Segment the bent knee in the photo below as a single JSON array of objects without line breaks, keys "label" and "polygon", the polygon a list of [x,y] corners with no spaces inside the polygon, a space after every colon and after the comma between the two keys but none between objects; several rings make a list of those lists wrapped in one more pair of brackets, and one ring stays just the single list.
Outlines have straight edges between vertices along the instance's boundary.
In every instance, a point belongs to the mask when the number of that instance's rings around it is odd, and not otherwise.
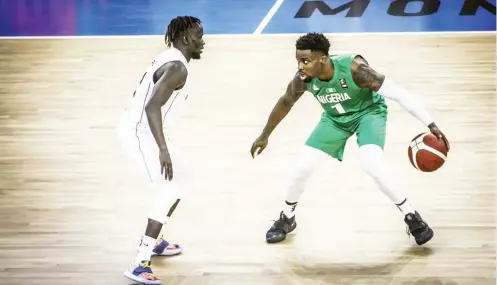
[{"label": "bent knee", "polygon": [[323,160],[329,156],[324,152],[315,148],[304,145],[300,153],[297,163],[294,168],[293,174],[299,176],[303,176],[307,175],[313,171],[319,164]]},{"label": "bent knee", "polygon": [[360,152],[360,163],[362,170],[371,176],[376,177],[381,175],[384,170],[382,158],[382,150],[380,146],[372,144],[367,144],[369,145],[364,145],[359,148]]}]

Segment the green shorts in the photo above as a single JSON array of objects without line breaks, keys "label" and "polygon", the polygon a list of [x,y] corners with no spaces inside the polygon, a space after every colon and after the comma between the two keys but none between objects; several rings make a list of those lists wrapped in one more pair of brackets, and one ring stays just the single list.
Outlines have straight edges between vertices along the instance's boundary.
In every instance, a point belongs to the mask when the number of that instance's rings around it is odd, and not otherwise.
[{"label": "green shorts", "polygon": [[339,123],[331,118],[324,112],[321,119],[305,143],[306,145],[320,150],[341,161],[342,161],[346,143],[349,137],[356,133],[358,145],[374,144],[380,146],[383,150],[385,142],[386,133],[387,111],[371,111],[346,121],[346,123]]}]

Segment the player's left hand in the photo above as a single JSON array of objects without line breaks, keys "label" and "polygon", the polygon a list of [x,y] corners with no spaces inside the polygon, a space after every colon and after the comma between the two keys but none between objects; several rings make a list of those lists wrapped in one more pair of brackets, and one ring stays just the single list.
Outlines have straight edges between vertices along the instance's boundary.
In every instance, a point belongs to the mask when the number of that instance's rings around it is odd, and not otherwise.
[{"label": "player's left hand", "polygon": [[169,152],[166,147],[166,149],[160,150],[159,157],[160,162],[161,166],[161,175],[164,175],[165,179],[171,181],[173,178],[173,171],[171,158]]},{"label": "player's left hand", "polygon": [[447,149],[447,151],[450,150],[450,145],[448,140],[441,130],[437,127],[435,123],[431,123],[428,127],[429,128],[431,133],[437,137],[438,139],[442,139],[446,145]]},{"label": "player's left hand", "polygon": [[261,135],[253,143],[250,151],[253,158],[255,158],[256,153],[258,156],[266,147],[268,143],[268,139],[266,136],[262,135]]}]

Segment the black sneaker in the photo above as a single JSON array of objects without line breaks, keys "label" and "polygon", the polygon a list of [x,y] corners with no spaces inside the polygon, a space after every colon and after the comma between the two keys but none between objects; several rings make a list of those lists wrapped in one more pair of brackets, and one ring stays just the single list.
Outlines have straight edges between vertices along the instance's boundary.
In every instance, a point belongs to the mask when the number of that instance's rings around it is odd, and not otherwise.
[{"label": "black sneaker", "polygon": [[421,217],[416,210],[415,214],[409,213],[405,216],[404,220],[407,225],[407,234],[414,236],[415,240],[418,245],[422,245],[431,240],[434,235],[433,231],[428,225]]},{"label": "black sneaker", "polygon": [[297,224],[295,220],[295,216],[291,217],[293,218],[287,218],[281,211],[280,216],[280,218],[276,221],[274,223],[272,227],[267,231],[266,235],[266,239],[267,243],[277,243],[285,240],[287,234],[292,232],[296,228]]}]

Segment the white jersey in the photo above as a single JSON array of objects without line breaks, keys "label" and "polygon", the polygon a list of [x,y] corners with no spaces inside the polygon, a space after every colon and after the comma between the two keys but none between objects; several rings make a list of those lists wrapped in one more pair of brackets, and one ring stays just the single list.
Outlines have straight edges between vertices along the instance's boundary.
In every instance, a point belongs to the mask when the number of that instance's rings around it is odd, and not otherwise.
[{"label": "white jersey", "polygon": [[[175,61],[181,61],[188,70],[188,63],[185,57],[178,49],[171,47],[157,56],[146,70],[138,86],[137,86],[132,98],[123,115],[120,122],[120,127],[124,127],[130,131],[135,132],[150,132],[147,116],[145,112],[145,107],[150,99],[155,85],[154,78],[154,73],[163,65],[168,62]],[[171,126],[172,122],[179,117],[182,108],[187,96],[186,92],[184,92],[187,82],[185,84],[180,90],[175,90],[167,102],[161,109],[163,127],[167,127]]]}]

